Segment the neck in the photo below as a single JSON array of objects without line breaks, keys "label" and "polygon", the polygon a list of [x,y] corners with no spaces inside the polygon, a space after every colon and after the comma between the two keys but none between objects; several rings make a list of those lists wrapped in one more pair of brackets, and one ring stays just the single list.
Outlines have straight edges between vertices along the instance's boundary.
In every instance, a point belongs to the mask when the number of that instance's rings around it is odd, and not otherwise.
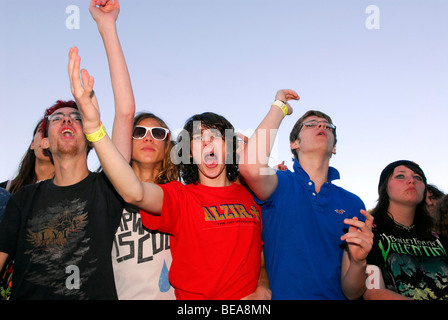
[{"label": "neck", "polygon": [[86,158],[79,158],[73,157],[69,159],[59,159],[55,158],[54,164],[55,174],[53,183],[58,186],[69,186],[77,183],[81,181],[87,177],[89,173]]},{"label": "neck", "polygon": [[222,175],[218,175],[220,176],[214,178],[210,178],[204,175],[200,172],[199,173],[199,182],[203,185],[213,187],[224,187],[232,185],[232,182],[228,179],[226,174],[224,170]]},{"label": "neck", "polygon": [[161,163],[149,164],[143,164],[133,161],[132,164],[132,168],[134,172],[138,178],[141,182],[151,182],[156,183],[156,179],[158,174],[160,171]]},{"label": "neck", "polygon": [[310,177],[310,179],[314,182],[316,191],[318,193],[324,183],[328,181],[329,157],[315,156],[308,156],[300,155],[299,162],[302,167],[307,173]]},{"label": "neck", "polygon": [[50,179],[54,177],[55,173],[54,165],[52,163],[48,158],[48,160],[44,160],[36,159],[35,164],[36,181],[40,181]]},{"label": "neck", "polygon": [[410,226],[413,224],[415,215],[415,211],[416,207],[413,205],[407,205],[399,204],[394,202],[390,202],[388,209],[389,214],[392,215],[393,219],[397,222],[405,226]]}]

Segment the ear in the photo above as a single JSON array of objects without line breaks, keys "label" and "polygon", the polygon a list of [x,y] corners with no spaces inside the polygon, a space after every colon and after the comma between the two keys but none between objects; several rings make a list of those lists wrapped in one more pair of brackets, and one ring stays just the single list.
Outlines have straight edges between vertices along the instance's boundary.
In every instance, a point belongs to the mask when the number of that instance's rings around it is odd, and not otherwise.
[{"label": "ear", "polygon": [[332,151],[332,154],[336,154],[336,147],[334,147]]},{"label": "ear", "polygon": [[46,138],[42,138],[41,143],[41,147],[44,149],[49,149],[50,145],[48,139],[48,137],[44,137]]},{"label": "ear", "polygon": [[35,149],[34,145],[34,141],[32,141],[30,145],[30,148],[28,149],[34,150]]},{"label": "ear", "polygon": [[290,149],[294,150],[298,150],[300,147],[299,148],[299,144],[298,140],[296,140],[290,143]]}]

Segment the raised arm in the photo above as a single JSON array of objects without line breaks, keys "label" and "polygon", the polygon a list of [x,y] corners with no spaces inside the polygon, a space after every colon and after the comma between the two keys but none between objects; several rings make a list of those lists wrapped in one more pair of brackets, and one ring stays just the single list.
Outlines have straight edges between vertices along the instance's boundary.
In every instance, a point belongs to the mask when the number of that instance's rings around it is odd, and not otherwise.
[{"label": "raised arm", "polygon": [[[273,193],[277,185],[278,180],[274,170],[268,166],[268,162],[272,147],[279,127],[285,115],[282,109],[278,106],[273,104],[268,113],[249,140],[240,159],[239,168],[241,174],[250,188],[260,200],[265,200]],[[283,101],[287,108],[287,115],[291,114],[293,110],[287,101],[292,100],[299,100],[299,97],[295,91],[291,90],[279,90],[276,95],[275,100]]]},{"label": "raised arm", "polygon": [[118,0],[91,0],[89,10],[96,23],[104,44],[108,60],[111,80],[115,104],[115,113],[112,136],[112,140],[125,159],[129,162],[131,158],[132,144],[132,129],[135,110],[135,102],[130,77],[121,45],[118,36],[116,24],[120,9]]},{"label": "raised arm", "polygon": [[146,211],[156,214],[161,212],[163,201],[163,190],[157,185],[153,183],[142,183],[137,177],[128,162],[121,154],[107,134],[103,131],[98,104],[93,91],[94,80],[84,68],[81,72],[82,82],[80,76],[80,59],[77,48],[71,48],[69,55],[69,63],[68,67],[71,89],[82,116],[83,125],[83,129],[86,135],[92,142],[103,169],[112,184],[125,201],[135,205]]}]

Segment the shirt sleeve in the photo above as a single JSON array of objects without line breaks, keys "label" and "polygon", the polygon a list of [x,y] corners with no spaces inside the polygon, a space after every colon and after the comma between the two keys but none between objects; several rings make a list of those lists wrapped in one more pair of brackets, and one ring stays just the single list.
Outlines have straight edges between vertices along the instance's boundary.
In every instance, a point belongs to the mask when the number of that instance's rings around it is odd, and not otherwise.
[{"label": "shirt sleeve", "polygon": [[156,230],[173,235],[174,236],[178,233],[181,215],[181,211],[184,195],[183,184],[177,181],[173,181],[166,184],[159,185],[163,191],[163,200],[162,211],[160,215],[150,213],[140,209],[141,218],[143,225],[150,230]]},{"label": "shirt sleeve", "polygon": [[11,197],[7,204],[2,222],[0,224],[0,251],[6,253],[10,255],[14,255],[16,250],[17,240],[20,231],[21,223],[21,214],[18,206],[15,201],[15,197]]},{"label": "shirt sleeve", "polygon": [[269,198],[263,201],[263,200],[258,199],[255,195],[253,196],[254,200],[258,205],[263,206],[272,204],[278,196],[279,193],[281,193],[281,190],[284,184],[284,181],[286,176],[283,171],[277,170],[279,171],[276,171],[277,178],[278,180],[276,189],[274,191]]}]

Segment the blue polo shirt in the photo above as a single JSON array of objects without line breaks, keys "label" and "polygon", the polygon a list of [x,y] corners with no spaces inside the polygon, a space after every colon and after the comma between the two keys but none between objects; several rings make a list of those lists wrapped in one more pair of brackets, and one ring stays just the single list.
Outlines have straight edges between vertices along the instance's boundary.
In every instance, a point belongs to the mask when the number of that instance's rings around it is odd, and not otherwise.
[{"label": "blue polo shirt", "polygon": [[255,200],[262,205],[264,254],[266,266],[274,299],[290,300],[295,299],[315,300],[320,299],[346,299],[342,292],[340,284],[341,265],[344,242],[339,239],[349,229],[342,220],[356,216],[364,222],[365,218],[360,212],[365,206],[361,198],[330,182],[339,178],[339,172],[333,167],[329,167],[328,180],[321,188],[320,192],[316,193],[314,183],[295,159],[293,168],[295,172],[287,171],[277,171],[278,181],[278,186],[270,198],[263,202],[257,199]]}]

